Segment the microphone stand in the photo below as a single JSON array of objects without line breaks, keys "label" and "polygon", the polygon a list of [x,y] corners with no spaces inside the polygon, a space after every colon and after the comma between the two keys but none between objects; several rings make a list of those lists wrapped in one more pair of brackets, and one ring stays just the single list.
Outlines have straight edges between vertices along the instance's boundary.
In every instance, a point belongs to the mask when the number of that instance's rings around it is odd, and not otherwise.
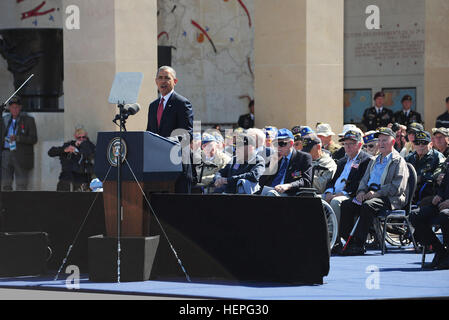
[{"label": "microphone stand", "polygon": [[117,120],[120,120],[119,128],[119,143],[117,165],[117,283],[120,283],[120,260],[121,248],[120,244],[121,232],[121,223],[123,219],[122,194],[122,179],[121,175],[122,167],[122,139],[123,131],[127,132],[126,131],[126,119],[128,118],[128,114],[125,111],[124,106],[124,102],[122,103],[118,102],[119,113],[112,122],[116,123]]},{"label": "microphone stand", "polygon": [[[2,160],[4,143],[4,139],[1,139],[0,154],[0,230],[4,231],[3,230],[5,222],[3,203],[3,199],[2,180]],[[24,82],[6,101],[0,105],[0,121],[2,121],[2,125],[0,125],[0,127],[3,131],[4,132],[0,132],[0,137],[3,138],[3,136],[6,132],[5,133],[6,128],[3,128],[3,112],[5,111],[7,103],[19,92],[22,88],[34,75],[35,74],[31,74]]]}]

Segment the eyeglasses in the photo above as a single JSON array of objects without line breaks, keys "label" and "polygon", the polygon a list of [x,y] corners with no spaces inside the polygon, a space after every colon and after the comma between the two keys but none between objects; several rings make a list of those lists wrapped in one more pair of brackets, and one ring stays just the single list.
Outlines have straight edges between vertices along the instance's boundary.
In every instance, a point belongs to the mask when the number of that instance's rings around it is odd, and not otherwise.
[{"label": "eyeglasses", "polygon": [[87,139],[87,136],[80,136],[76,137],[77,141],[79,139]]},{"label": "eyeglasses", "polygon": [[413,144],[418,145],[427,145],[430,143],[426,141],[414,141]]},{"label": "eyeglasses", "polygon": [[370,144],[365,146],[370,149],[371,149],[375,147],[375,145],[374,144]]}]

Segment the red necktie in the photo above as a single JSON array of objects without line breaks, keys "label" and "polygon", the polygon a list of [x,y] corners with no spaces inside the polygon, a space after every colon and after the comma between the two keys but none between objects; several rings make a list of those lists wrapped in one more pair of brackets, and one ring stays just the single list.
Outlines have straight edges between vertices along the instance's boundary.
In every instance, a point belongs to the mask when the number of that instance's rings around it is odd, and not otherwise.
[{"label": "red necktie", "polygon": [[159,104],[157,111],[157,120],[158,128],[160,127],[160,123],[164,109],[164,98],[162,97]]}]

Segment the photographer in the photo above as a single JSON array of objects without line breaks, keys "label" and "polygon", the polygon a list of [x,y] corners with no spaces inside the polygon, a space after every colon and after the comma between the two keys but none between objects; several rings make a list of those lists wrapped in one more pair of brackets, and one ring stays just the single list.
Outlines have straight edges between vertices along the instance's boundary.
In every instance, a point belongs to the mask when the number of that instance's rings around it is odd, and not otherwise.
[{"label": "photographer", "polygon": [[48,152],[49,157],[59,157],[61,162],[62,170],[59,177],[59,181],[57,185],[57,191],[88,191],[92,173],[93,173],[93,166],[92,161],[95,155],[95,146],[89,139],[85,130],[81,128],[75,130],[74,137],[76,139],[64,143],[62,147],[52,147]]}]

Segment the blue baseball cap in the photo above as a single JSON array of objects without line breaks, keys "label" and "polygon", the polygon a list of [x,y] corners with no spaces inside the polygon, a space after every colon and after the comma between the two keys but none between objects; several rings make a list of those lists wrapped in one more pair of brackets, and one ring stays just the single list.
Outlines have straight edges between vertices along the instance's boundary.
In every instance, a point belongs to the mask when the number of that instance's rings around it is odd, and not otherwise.
[{"label": "blue baseball cap", "polygon": [[303,136],[303,137],[309,134],[314,133],[314,131],[308,126],[303,126],[302,128],[301,126],[300,134],[301,132],[301,136]]},{"label": "blue baseball cap", "polygon": [[279,129],[278,131],[275,139],[290,139],[294,140],[294,137],[291,131],[285,128],[281,128],[283,129]]},{"label": "blue baseball cap", "polygon": [[370,131],[365,134],[363,138],[363,142],[366,144],[372,141],[378,141],[378,139],[375,135],[376,131]]}]

